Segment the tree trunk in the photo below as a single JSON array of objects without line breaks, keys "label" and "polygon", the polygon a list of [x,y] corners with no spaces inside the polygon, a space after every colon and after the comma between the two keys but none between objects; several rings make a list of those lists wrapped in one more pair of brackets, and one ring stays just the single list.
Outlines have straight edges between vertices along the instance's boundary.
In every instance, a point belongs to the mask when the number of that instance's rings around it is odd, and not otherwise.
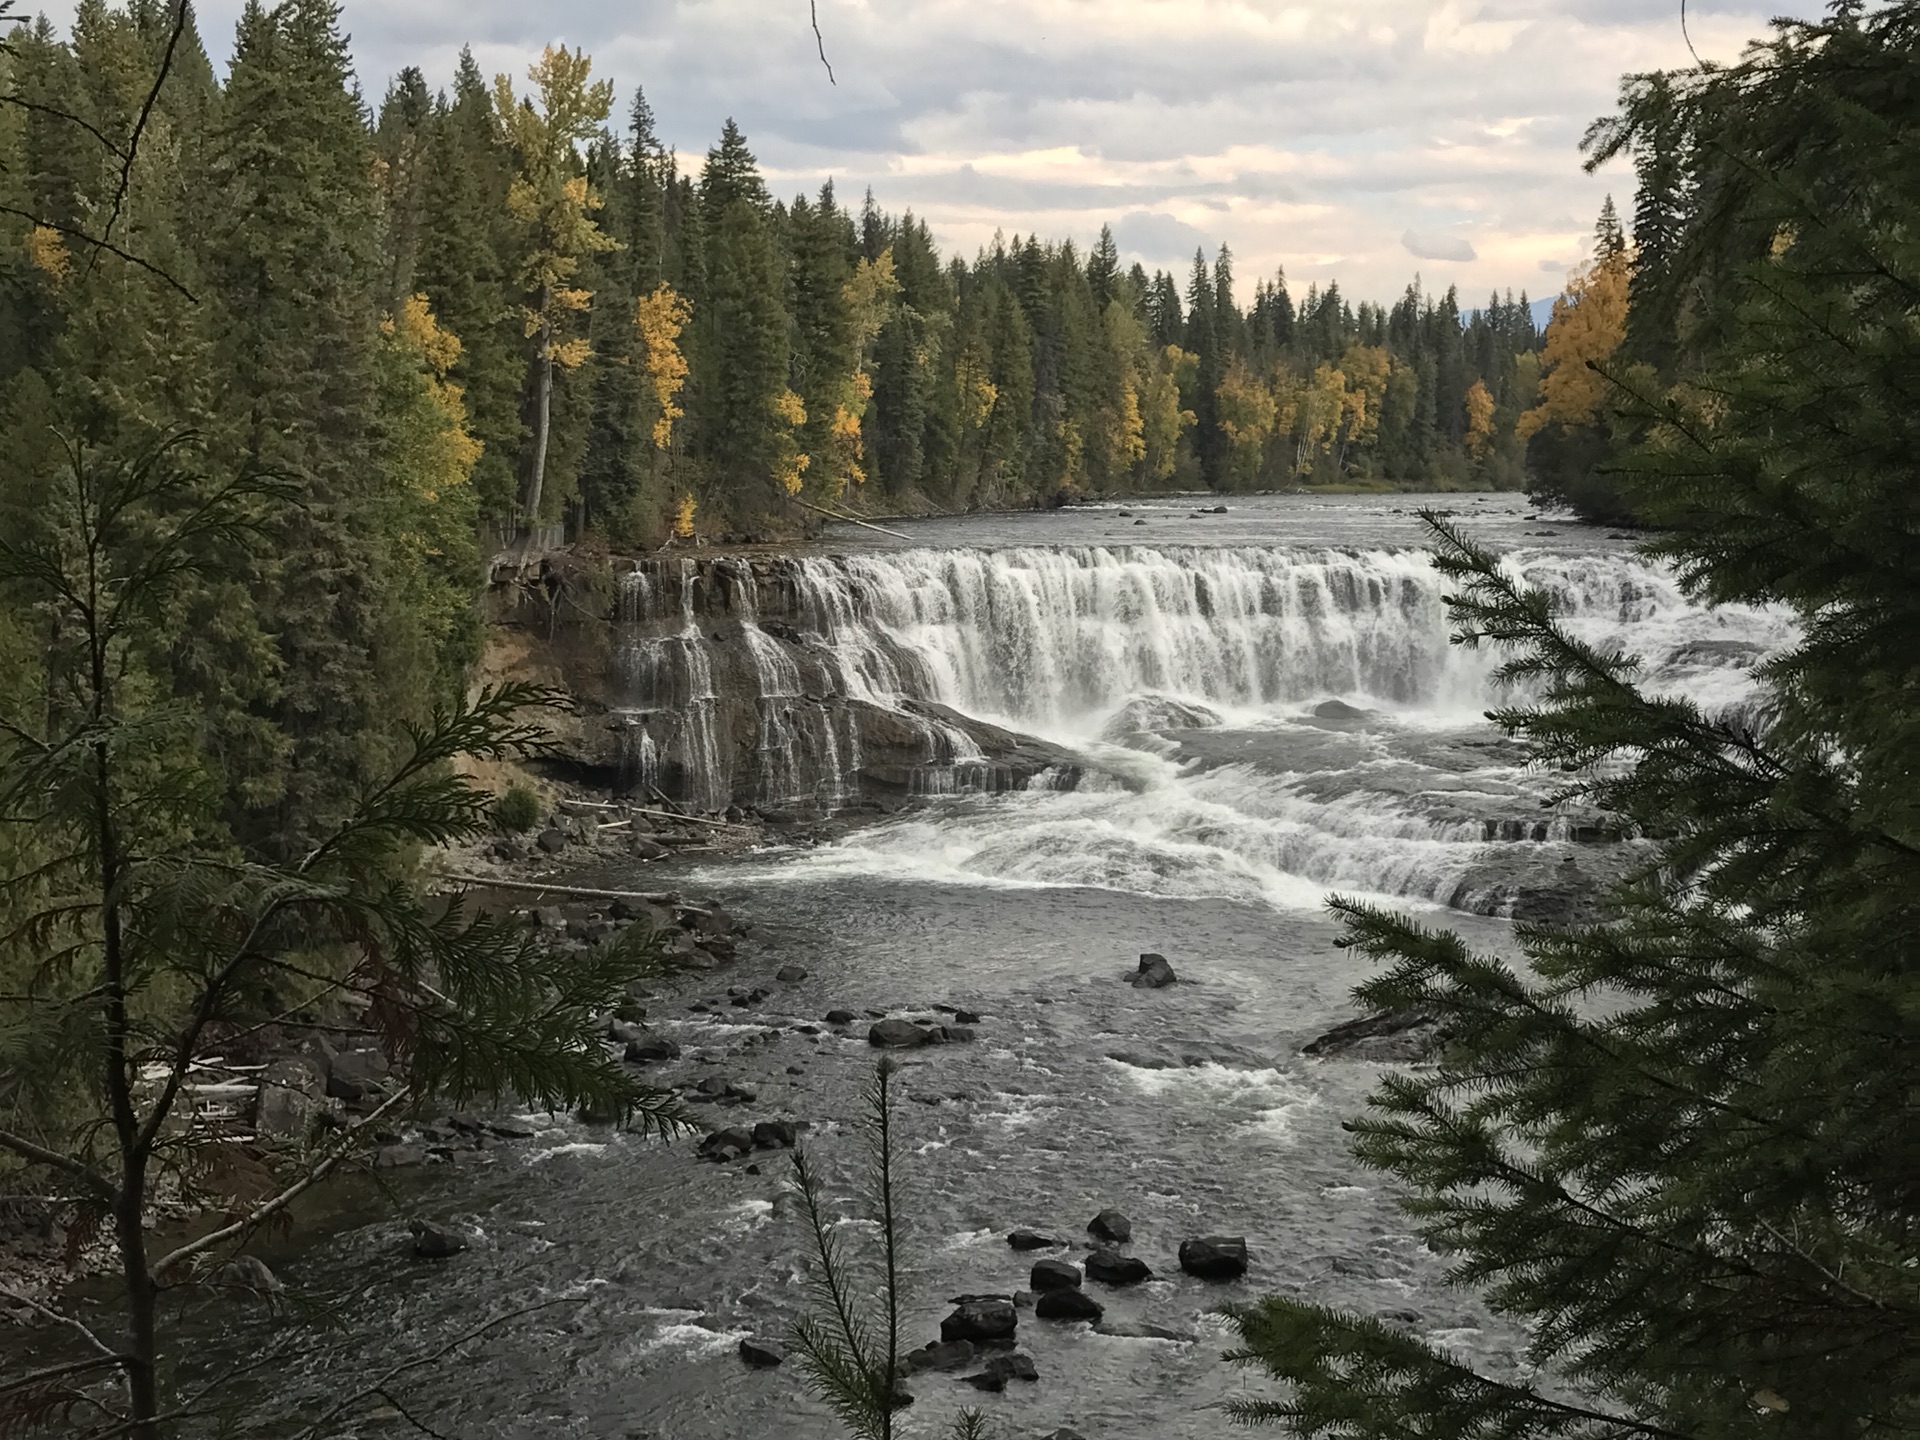
[{"label": "tree trunk", "polygon": [[539,521],[550,428],[550,416],[553,381],[552,330],[551,320],[544,320],[539,328],[536,360],[537,372],[537,395],[533,449],[525,505],[526,522],[530,530],[537,528]]},{"label": "tree trunk", "polygon": [[157,1287],[147,1265],[143,1196],[144,1171],[124,1174],[116,1216],[116,1235],[127,1292],[128,1331],[125,1364],[132,1423],[126,1433],[134,1440],[160,1440],[157,1370]]}]

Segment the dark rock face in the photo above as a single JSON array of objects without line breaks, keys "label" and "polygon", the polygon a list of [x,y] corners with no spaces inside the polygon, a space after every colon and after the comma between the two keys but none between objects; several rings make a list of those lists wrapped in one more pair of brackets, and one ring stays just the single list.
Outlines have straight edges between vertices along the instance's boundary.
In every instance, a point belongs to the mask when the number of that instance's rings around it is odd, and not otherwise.
[{"label": "dark rock face", "polygon": [[773,1368],[782,1364],[785,1358],[784,1352],[777,1344],[752,1338],[744,1338],[739,1343],[738,1352],[741,1358],[750,1368],[761,1369]]},{"label": "dark rock face", "polygon": [[781,983],[790,984],[803,982],[809,974],[803,966],[791,965],[782,966],[776,973],[775,979]]},{"label": "dark rock face", "polygon": [[1210,1280],[1227,1280],[1239,1278],[1246,1273],[1248,1262],[1247,1246],[1244,1237],[1222,1237],[1216,1236],[1186,1240],[1179,1246],[1179,1261],[1182,1269],[1194,1277]]},{"label": "dark rock face", "polygon": [[919,1048],[935,1042],[935,1032],[901,1019],[885,1019],[874,1023],[870,1028],[867,1039],[872,1046],[887,1048]]},{"label": "dark rock face", "polygon": [[931,700],[931,681],[909,663],[900,666],[907,694],[883,705],[847,696],[821,641],[820,585],[841,593],[828,607],[851,615],[864,611],[858,577],[813,565],[813,578],[803,584],[804,561],[723,556],[705,558],[670,556],[627,561],[621,576],[573,557],[548,556],[537,577],[502,571],[489,595],[489,615],[500,627],[538,634],[542,677],[568,691],[575,703],[551,725],[557,747],[549,763],[579,779],[644,793],[654,791],[706,811],[831,807],[906,794],[1020,789],[1043,771],[1058,789],[1072,786],[1086,762],[1058,745],[956,714]]},{"label": "dark rock face", "polygon": [[838,1008],[829,1011],[824,1018],[826,1024],[845,1025],[854,1023],[858,1018],[854,1011]]},{"label": "dark rock face", "polygon": [[1085,1261],[1086,1274],[1089,1279],[1115,1288],[1140,1283],[1152,1278],[1152,1271],[1148,1265],[1136,1257],[1120,1255],[1117,1251],[1103,1249],[1093,1251]]},{"label": "dark rock face", "polygon": [[1043,1259],[1033,1266],[1030,1275],[1030,1287],[1033,1291],[1042,1293],[1053,1290],[1067,1288],[1080,1288],[1082,1276],[1078,1268],[1066,1261],[1055,1259]]},{"label": "dark rock face", "polygon": [[1358,1018],[1335,1027],[1303,1047],[1302,1053],[1312,1056],[1343,1056],[1374,1061],[1412,1061],[1421,1058],[1441,1035],[1437,1016],[1421,1008],[1406,1008]]},{"label": "dark rock face", "polygon": [[1088,1223],[1087,1230],[1095,1239],[1114,1246],[1125,1244],[1131,1239],[1131,1225],[1129,1220],[1120,1210],[1108,1208],[1101,1211]]},{"label": "dark rock face", "polygon": [[1129,981],[1136,989],[1159,989],[1176,983],[1177,977],[1171,966],[1164,956],[1149,953],[1140,955],[1137,971]]},{"label": "dark rock face", "polygon": [[1007,1240],[1010,1247],[1016,1251],[1026,1252],[1041,1249],[1053,1248],[1063,1245],[1064,1241],[1026,1229],[1017,1229],[1008,1235]]},{"label": "dark rock face", "polygon": [[1329,700],[1315,707],[1314,714],[1316,718],[1327,720],[1359,720],[1367,718],[1368,712],[1337,700]]},{"label": "dark rock face", "polygon": [[970,1297],[961,1300],[954,1312],[941,1322],[941,1337],[944,1342],[964,1340],[976,1344],[993,1344],[1013,1341],[1017,1325],[1017,1314],[1012,1301],[997,1297]]},{"label": "dark rock face", "polygon": [[1061,1289],[1040,1294],[1036,1304],[1036,1316],[1048,1320],[1099,1322],[1104,1316],[1104,1307],[1081,1289]]}]

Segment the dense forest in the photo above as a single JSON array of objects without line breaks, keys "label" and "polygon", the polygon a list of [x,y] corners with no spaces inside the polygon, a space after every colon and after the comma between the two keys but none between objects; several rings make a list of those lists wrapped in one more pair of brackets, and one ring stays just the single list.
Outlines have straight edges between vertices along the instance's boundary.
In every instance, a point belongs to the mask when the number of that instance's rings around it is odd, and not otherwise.
[{"label": "dense forest", "polygon": [[[1245,285],[1226,246],[1182,276],[1123,266],[1109,232],[1089,247],[1018,234],[969,259],[941,255],[925,222],[835,194],[773,198],[744,137],[731,122],[697,168],[662,147],[644,95],[615,123],[613,90],[583,54],[551,48],[524,79],[484,76],[467,54],[445,93],[407,69],[370,113],[352,75],[336,3],[306,0],[244,13],[223,84],[190,27],[178,43],[135,164],[98,138],[126,133],[171,42],[172,6],[138,0],[121,10],[87,0],[64,40],[44,21],[17,31],[5,84],[23,103],[1,118],[0,391],[9,410],[97,440],[193,426],[212,455],[249,455],[289,466],[330,492],[378,491],[380,542],[441,621],[434,644],[457,652],[459,604],[444,587],[480,530],[560,521],[619,543],[656,542],[671,529],[782,528],[804,513],[791,500],[888,512],[1015,505],[1064,496],[1206,486],[1222,491],[1364,481],[1386,488],[1520,488],[1526,442],[1515,430],[1538,390],[1540,341],[1523,294],[1472,308],[1412,284],[1395,304],[1353,303],[1335,283],[1294,296],[1280,274]],[[112,210],[127,262],[72,241]],[[6,483],[27,485],[35,459],[16,454]],[[139,355],[106,341],[144,336]]]}]

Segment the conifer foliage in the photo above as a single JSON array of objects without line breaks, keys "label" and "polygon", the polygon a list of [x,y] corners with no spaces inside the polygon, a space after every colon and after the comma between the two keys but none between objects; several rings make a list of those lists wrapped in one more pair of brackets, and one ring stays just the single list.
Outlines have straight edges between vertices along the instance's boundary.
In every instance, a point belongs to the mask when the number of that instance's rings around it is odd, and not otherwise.
[{"label": "conifer foliage", "polygon": [[1354,1130],[1359,1158],[1400,1180],[1410,1216],[1464,1284],[1526,1329],[1529,1367],[1522,1376],[1487,1376],[1397,1326],[1281,1297],[1236,1312],[1244,1358],[1289,1383],[1285,1395],[1240,1406],[1245,1419],[1285,1419],[1299,1435],[1337,1437],[1679,1437],[1908,1435],[1920,1430],[1920,1133],[1914,1121],[1920,1074],[1920,824],[1912,778],[1920,724],[1919,572],[1909,538],[1920,518],[1920,433],[1911,397],[1920,350],[1919,5],[1781,26],[1733,69],[1681,72],[1641,91],[1659,108],[1627,111],[1610,140],[1622,146],[1679,110],[1710,170],[1712,191],[1676,249],[1698,324],[1681,346],[1683,380],[1664,395],[1630,397],[1646,436],[1622,467],[1629,496],[1665,529],[1654,544],[1704,600],[1790,607],[1802,639],[1759,671],[1753,701],[1725,714],[1645,689],[1630,657],[1594,649],[1472,539],[1432,518],[1463,642],[1499,647],[1518,698],[1494,717],[1585,798],[1657,842],[1655,859],[1617,894],[1610,921],[1574,932],[1522,927],[1523,964],[1510,963],[1366,906],[1343,902],[1349,944],[1387,966],[1357,992],[1369,1006],[1427,1008],[1443,1022],[1432,1066],[1387,1080]]}]

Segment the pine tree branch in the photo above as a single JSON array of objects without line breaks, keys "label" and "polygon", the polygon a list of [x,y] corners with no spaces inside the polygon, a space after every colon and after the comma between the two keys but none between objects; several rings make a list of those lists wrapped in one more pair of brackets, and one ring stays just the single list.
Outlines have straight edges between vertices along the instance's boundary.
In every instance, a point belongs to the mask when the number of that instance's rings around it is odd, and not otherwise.
[{"label": "pine tree branch", "polygon": [[824,43],[817,15],[817,0],[809,0],[810,18],[820,61],[827,71],[830,83],[838,87],[832,67],[825,54]]}]

